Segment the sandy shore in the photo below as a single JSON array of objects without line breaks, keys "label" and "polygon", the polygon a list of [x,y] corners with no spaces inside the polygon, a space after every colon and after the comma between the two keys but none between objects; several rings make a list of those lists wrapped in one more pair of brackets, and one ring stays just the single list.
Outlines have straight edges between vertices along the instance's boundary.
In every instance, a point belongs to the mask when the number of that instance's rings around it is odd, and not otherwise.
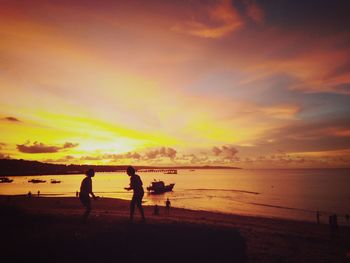
[{"label": "sandy shore", "polygon": [[137,210],[134,224],[128,224],[129,202],[124,200],[103,198],[93,202],[93,208],[88,224],[82,224],[80,220],[83,210],[78,198],[64,197],[52,197],[0,196],[2,236],[2,249],[10,259],[21,261],[27,257],[33,257],[37,260],[56,262],[94,262],[98,259],[108,260],[117,257],[120,261],[133,262],[150,261],[157,262],[229,262],[350,262],[350,257],[346,256],[350,251],[350,228],[345,226],[340,227],[337,232],[331,232],[328,225],[319,225],[315,223],[268,218],[254,217],[171,208],[170,215],[165,215],[164,207],[160,207],[160,216],[153,215],[153,207],[145,207],[146,224],[142,224]]}]

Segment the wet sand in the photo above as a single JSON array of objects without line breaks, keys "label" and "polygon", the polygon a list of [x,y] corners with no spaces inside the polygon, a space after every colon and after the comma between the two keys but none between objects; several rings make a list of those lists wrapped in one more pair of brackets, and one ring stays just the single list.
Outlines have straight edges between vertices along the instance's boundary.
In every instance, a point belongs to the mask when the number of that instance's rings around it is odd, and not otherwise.
[{"label": "wet sand", "polygon": [[11,262],[33,259],[38,262],[142,262],[298,262],[350,262],[350,257],[345,255],[350,252],[350,227],[341,225],[337,232],[331,232],[328,225],[299,221],[225,214],[174,208],[171,208],[169,216],[165,214],[165,207],[160,207],[160,216],[153,215],[153,207],[144,206],[147,222],[142,224],[137,209],[133,225],[128,222],[129,210],[129,202],[125,200],[102,198],[92,202],[93,209],[88,222],[84,225],[80,220],[84,210],[78,198],[68,197],[52,197],[0,196],[0,222],[2,229],[2,258],[8,257]]}]

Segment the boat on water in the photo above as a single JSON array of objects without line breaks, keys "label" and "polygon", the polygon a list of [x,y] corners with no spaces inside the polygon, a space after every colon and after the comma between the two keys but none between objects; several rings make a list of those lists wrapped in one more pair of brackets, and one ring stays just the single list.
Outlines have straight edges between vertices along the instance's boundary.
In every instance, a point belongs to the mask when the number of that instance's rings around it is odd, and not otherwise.
[{"label": "boat on water", "polygon": [[30,179],[32,180],[28,180],[28,182],[33,183],[45,183],[46,181],[47,180],[34,179]]},{"label": "boat on water", "polygon": [[6,177],[0,177],[0,183],[9,183],[13,182],[13,179],[10,179]]},{"label": "boat on water", "polygon": [[150,186],[147,187],[147,189],[150,193],[157,194],[166,193],[164,192],[172,191],[175,184],[174,183],[167,185],[162,181],[153,181]]},{"label": "boat on water", "polygon": [[52,179],[51,178],[51,183],[54,184],[61,183],[61,181],[60,180]]}]

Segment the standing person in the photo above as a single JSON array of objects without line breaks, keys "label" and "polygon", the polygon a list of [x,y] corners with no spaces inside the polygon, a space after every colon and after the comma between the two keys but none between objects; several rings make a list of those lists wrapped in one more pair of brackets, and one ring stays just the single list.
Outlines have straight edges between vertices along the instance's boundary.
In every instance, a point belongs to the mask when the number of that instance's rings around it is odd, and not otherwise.
[{"label": "standing person", "polygon": [[95,199],[97,198],[93,192],[92,189],[92,179],[90,178],[94,177],[95,173],[93,169],[88,169],[90,170],[86,171],[86,176],[82,181],[80,189],[79,197],[81,201],[81,202],[86,209],[85,213],[83,215],[83,221],[86,222],[89,215],[91,211],[91,206],[90,195]]},{"label": "standing person", "polygon": [[170,209],[170,206],[171,204],[169,199],[168,197],[165,203],[166,205],[166,211],[169,216]]},{"label": "standing person", "polygon": [[316,214],[317,220],[317,224],[320,224],[320,213],[318,210]]},{"label": "standing person", "polygon": [[132,223],[136,204],[139,209],[142,217],[142,221],[145,222],[144,209],[143,211],[142,203],[142,199],[144,195],[144,191],[142,186],[143,184],[141,180],[140,176],[135,173],[135,169],[131,166],[128,166],[127,171],[128,176],[130,176],[130,186],[125,188],[127,191],[133,190],[133,196],[130,205],[130,220]]}]

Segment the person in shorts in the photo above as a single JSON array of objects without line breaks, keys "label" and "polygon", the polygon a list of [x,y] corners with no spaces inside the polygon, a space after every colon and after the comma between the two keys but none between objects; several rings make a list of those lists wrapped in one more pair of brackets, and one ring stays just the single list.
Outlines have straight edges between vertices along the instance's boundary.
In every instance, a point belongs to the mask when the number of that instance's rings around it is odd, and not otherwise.
[{"label": "person in shorts", "polygon": [[86,176],[82,181],[79,194],[79,198],[81,202],[86,209],[83,215],[83,221],[86,222],[91,211],[91,204],[90,195],[95,199],[97,198],[93,192],[92,189],[92,179],[90,178],[94,177],[95,173],[93,169],[88,169],[90,170],[86,171]]},{"label": "person in shorts", "polygon": [[130,165],[127,169],[127,173],[130,177],[130,186],[125,188],[127,190],[133,190],[133,196],[130,205],[130,221],[132,222],[133,220],[135,205],[139,208],[142,217],[142,221],[145,222],[144,210],[143,209],[142,205],[142,201],[144,194],[143,184],[141,180],[140,176],[135,173],[135,169],[131,166]]}]

